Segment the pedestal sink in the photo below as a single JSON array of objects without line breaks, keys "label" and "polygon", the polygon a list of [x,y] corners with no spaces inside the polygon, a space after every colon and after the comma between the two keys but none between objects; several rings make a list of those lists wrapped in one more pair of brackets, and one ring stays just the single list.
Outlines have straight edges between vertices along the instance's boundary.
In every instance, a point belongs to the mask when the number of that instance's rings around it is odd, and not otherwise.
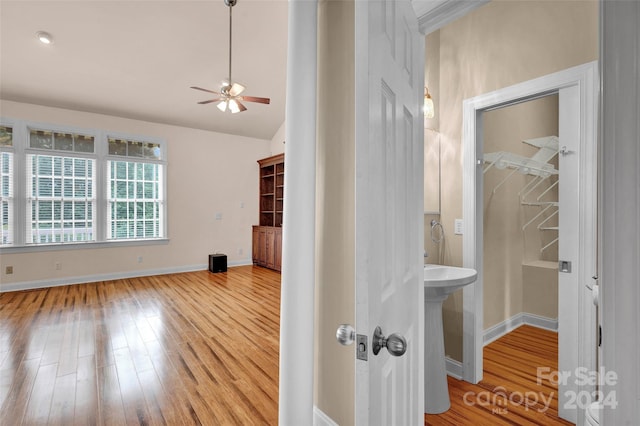
[{"label": "pedestal sink", "polygon": [[431,414],[438,414],[447,411],[450,407],[446,368],[443,333],[442,308],[443,303],[451,293],[475,281],[478,273],[473,269],[438,265],[425,265],[424,270],[425,304],[425,412]]}]

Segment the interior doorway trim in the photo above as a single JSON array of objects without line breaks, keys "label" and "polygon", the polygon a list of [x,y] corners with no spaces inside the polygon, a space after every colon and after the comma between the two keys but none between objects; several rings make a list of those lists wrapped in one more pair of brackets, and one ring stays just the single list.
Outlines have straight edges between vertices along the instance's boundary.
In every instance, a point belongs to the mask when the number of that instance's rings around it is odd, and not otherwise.
[{"label": "interior doorway trim", "polygon": [[[463,217],[465,221],[465,232],[463,240],[463,266],[476,269],[478,273],[478,279],[475,284],[465,287],[463,291],[463,379],[474,384],[482,380],[483,366],[483,216],[483,199],[477,188],[482,181],[482,112],[527,101],[556,93],[565,88],[575,87],[579,90],[580,116],[580,146],[579,150],[580,162],[580,225],[582,243],[578,255],[580,285],[587,285],[596,270],[597,170],[597,133],[598,65],[595,61],[471,98],[463,101],[463,131],[462,138],[463,160]],[[586,327],[579,326],[578,347],[579,364],[595,370],[596,352],[595,333],[586,333]],[[585,286],[580,292],[578,325],[595,324],[595,316]]]}]

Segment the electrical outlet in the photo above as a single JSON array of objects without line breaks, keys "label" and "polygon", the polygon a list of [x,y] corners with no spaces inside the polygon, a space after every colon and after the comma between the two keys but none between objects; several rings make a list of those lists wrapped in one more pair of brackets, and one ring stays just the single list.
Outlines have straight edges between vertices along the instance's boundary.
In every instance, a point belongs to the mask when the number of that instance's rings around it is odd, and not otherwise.
[{"label": "electrical outlet", "polygon": [[13,266],[6,266],[5,270],[5,274],[9,275],[12,274],[13,274]]},{"label": "electrical outlet", "polygon": [[55,262],[54,266],[55,268],[55,270],[61,270],[62,268],[62,264],[59,262]]},{"label": "electrical outlet", "polygon": [[142,256],[138,256],[137,259],[137,263],[143,263],[143,258]]},{"label": "electrical outlet", "polygon": [[244,249],[240,248],[238,250],[238,255],[242,255],[243,254],[243,250]]}]

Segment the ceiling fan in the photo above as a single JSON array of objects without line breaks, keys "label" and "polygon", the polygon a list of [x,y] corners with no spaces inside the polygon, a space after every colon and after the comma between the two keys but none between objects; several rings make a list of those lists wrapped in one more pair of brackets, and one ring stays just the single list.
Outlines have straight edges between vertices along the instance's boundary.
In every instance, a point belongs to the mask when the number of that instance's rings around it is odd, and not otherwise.
[{"label": "ceiling fan", "polygon": [[233,81],[231,77],[232,61],[232,7],[237,4],[237,0],[224,0],[225,5],[229,6],[229,73],[228,80],[222,84],[219,92],[202,88],[201,87],[191,86],[194,89],[218,95],[216,98],[199,102],[197,104],[206,104],[218,102],[217,107],[224,112],[229,111],[232,113],[236,113],[244,111],[247,109],[242,101],[266,104],[270,104],[270,99],[268,98],[241,95],[245,89],[243,85]]}]

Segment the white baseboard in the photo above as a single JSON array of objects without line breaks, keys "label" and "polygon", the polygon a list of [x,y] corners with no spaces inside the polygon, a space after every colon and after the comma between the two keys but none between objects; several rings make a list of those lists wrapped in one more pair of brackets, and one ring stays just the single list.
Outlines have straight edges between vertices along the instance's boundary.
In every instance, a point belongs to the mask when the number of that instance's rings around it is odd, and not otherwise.
[{"label": "white baseboard", "polygon": [[558,328],[558,320],[544,317],[528,313],[520,313],[508,319],[485,330],[483,336],[483,345],[487,345],[514,330],[522,325],[527,325],[552,331],[557,332]]},{"label": "white baseboard", "polygon": [[462,363],[458,361],[448,357],[444,360],[446,361],[446,370],[448,375],[462,381],[463,367]]},{"label": "white baseboard", "polygon": [[[80,284],[138,277],[177,273],[199,271],[208,269],[208,264],[199,264],[197,265],[192,265],[146,270],[141,270],[84,276],[69,277],[31,281],[18,282],[0,285],[0,293],[5,292],[27,290],[61,286],[67,285]],[[251,265],[252,263],[251,259],[244,259],[244,260],[228,262],[228,267]]]},{"label": "white baseboard", "polygon": [[335,422],[321,410],[316,406],[314,404],[313,411],[313,426],[340,426]]}]

